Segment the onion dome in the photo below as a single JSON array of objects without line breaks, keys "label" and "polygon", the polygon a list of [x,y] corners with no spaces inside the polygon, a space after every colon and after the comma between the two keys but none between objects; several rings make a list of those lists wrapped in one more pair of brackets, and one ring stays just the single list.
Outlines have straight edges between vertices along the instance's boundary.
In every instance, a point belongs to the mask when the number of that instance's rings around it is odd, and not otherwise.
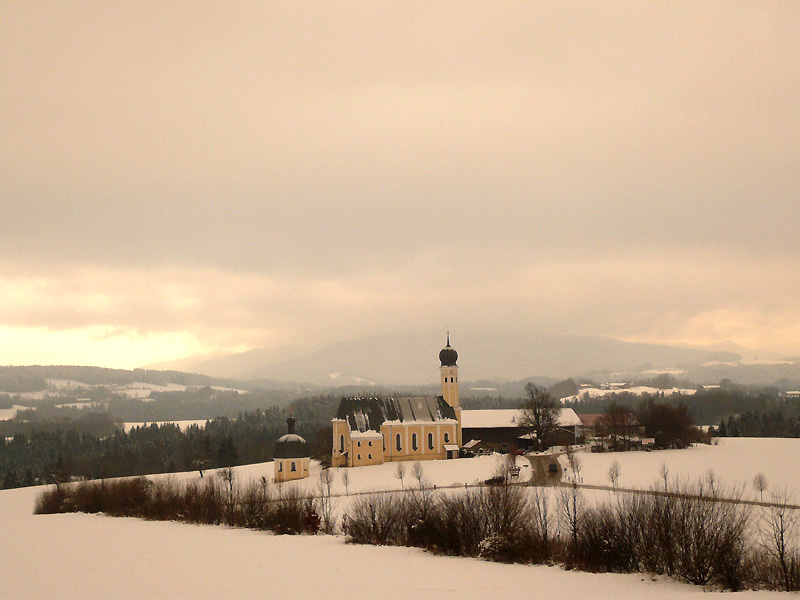
[{"label": "onion dome", "polygon": [[276,443],[274,449],[274,458],[302,458],[309,457],[309,450],[308,445],[304,438],[294,433],[294,429],[295,419],[291,416],[287,419],[288,433],[279,438]]},{"label": "onion dome", "polygon": [[447,343],[446,347],[441,350],[439,354],[439,358],[442,367],[449,366],[457,366],[458,352],[450,346],[449,333],[448,331],[447,338]]}]

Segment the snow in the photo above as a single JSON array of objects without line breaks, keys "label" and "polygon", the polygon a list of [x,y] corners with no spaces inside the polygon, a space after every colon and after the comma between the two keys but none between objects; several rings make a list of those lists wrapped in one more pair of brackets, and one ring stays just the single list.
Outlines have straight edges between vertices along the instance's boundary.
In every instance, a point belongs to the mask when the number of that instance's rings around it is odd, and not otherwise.
[{"label": "snow", "polygon": [[57,389],[73,389],[87,387],[92,387],[76,380],[58,379],[46,379],[46,383],[50,388]]},{"label": "snow", "polygon": [[181,392],[186,390],[187,386],[180,384],[169,383],[163,385],[140,382],[136,382],[122,386],[114,386],[114,392],[123,394],[130,398],[141,399],[149,398],[152,392]]},{"label": "snow", "polygon": [[713,471],[715,478],[731,486],[736,485],[746,487],[746,497],[755,498],[755,493],[750,482],[758,472],[764,473],[771,489],[787,487],[789,491],[794,493],[795,500],[800,499],[800,463],[795,458],[800,455],[800,438],[721,438],[718,445],[698,445],[682,450],[669,450],[645,452],[599,453],[580,453],[583,483],[610,485],[607,473],[612,461],[617,460],[621,468],[619,480],[619,487],[648,488],[659,479],[659,473],[662,464],[666,464],[671,477],[677,477],[683,480],[695,481]]},{"label": "snow", "polygon": [[350,432],[350,437],[356,439],[382,439],[382,434],[374,430],[368,430],[361,432],[357,430]]},{"label": "snow", "polygon": [[603,397],[612,394],[629,393],[635,395],[652,394],[650,395],[662,394],[666,396],[670,396],[675,394],[692,395],[696,394],[696,389],[686,388],[671,388],[663,389],[646,386],[633,386],[629,388],[621,387],[616,387],[612,389],[604,389],[591,387],[581,388],[580,393],[560,399],[562,403],[580,401],[587,395],[591,398]]},{"label": "snow", "polygon": [[[543,589],[553,597],[611,597],[624,600],[709,597],[700,588],[638,575],[597,575],[564,571],[557,567],[505,565],[472,559],[436,557],[415,549],[347,545],[340,536],[276,536],[260,532],[78,514],[32,516],[30,511],[36,489],[0,491],[0,527],[6,540],[21,540],[0,564],[3,597],[19,599],[104,600],[111,597],[122,600],[191,598],[195,600],[286,598],[366,597],[377,592],[386,600],[462,600],[466,598],[523,597]],[[779,598],[777,594],[749,593],[736,595],[741,598]]]},{"label": "snow", "polygon": [[54,405],[55,408],[75,408],[83,410],[84,409],[95,409],[104,407],[106,403],[100,402],[93,402],[89,399],[78,399],[78,401],[72,403],[68,403],[58,404]]},{"label": "snow", "polygon": [[0,409],[0,420],[6,420],[13,419],[17,413],[21,410],[26,410],[30,407],[19,405],[14,405],[8,409]]},{"label": "snow", "polygon": [[[34,501],[42,487],[0,491],[0,528],[4,540],[19,540],[11,546],[6,542],[0,568],[2,598],[84,600],[114,598],[120,600],[190,598],[194,600],[339,597],[347,595],[359,598],[376,593],[388,600],[461,600],[465,598],[525,597],[544,592],[554,598],[594,597],[624,600],[683,598],[709,598],[704,589],[646,575],[594,574],[566,571],[558,567],[506,565],[464,558],[438,557],[416,549],[347,545],[341,536],[281,536],[245,530],[79,514],[31,515]],[[751,479],[757,469],[764,472],[772,485],[782,481],[797,487],[800,480],[799,466],[792,464],[800,449],[800,440],[726,439],[718,446],[703,446],[679,451],[582,454],[584,480],[603,483],[608,465],[615,459],[621,463],[621,485],[647,485],[655,479],[663,461],[675,475],[701,475],[712,465],[720,478]],[[440,486],[489,478],[503,458],[492,456],[469,459],[422,462],[425,476]],[[403,485],[395,476],[396,464],[350,468],[350,493],[387,488],[398,489]],[[272,476],[272,462],[236,468],[238,480]],[[310,479],[283,484],[310,490],[316,486],[320,467],[314,463]],[[736,593],[738,600],[784,598],[785,594],[762,592]],[[344,491],[340,473],[336,473],[334,490]],[[197,472],[175,475],[179,479],[197,479]],[[404,486],[416,485],[408,468]]]}]

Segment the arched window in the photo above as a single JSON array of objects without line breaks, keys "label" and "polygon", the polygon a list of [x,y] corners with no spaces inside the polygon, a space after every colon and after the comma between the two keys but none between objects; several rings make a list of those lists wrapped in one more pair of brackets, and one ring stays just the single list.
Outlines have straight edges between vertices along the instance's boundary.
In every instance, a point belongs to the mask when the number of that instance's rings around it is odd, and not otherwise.
[{"label": "arched window", "polygon": [[340,435],[340,453],[343,453],[345,447],[344,434]]},{"label": "arched window", "polygon": [[433,433],[429,432],[428,435],[428,447],[431,451],[434,447],[434,444]]},{"label": "arched window", "polygon": [[372,454],[368,454],[368,459],[372,460],[370,459],[372,459]]},{"label": "arched window", "polygon": [[401,451],[401,434],[399,433],[397,434],[396,435],[396,447],[397,451]]},{"label": "arched window", "polygon": [[279,462],[278,465],[278,471],[281,472],[282,472],[283,462]]},{"label": "arched window", "polygon": [[444,434],[444,441],[445,443],[449,443],[450,439],[449,438],[449,434],[450,433],[446,432]]},{"label": "arched window", "polygon": [[416,433],[412,433],[412,450],[416,451],[418,448],[417,439],[417,435]]},{"label": "arched window", "polygon": [[290,471],[292,472],[296,472],[296,464],[293,460],[291,463]]}]

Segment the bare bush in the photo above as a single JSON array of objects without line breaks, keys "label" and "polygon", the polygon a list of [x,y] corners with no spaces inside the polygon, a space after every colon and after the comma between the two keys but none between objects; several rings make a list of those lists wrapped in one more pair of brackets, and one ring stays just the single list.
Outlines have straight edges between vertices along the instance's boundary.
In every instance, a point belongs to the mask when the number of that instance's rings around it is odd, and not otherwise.
[{"label": "bare bush", "polygon": [[170,478],[155,482],[141,477],[110,481],[91,481],[59,486],[40,495],[36,504],[36,513],[75,512],[102,512],[112,516],[133,516],[156,520],[174,520],[192,523],[220,524],[269,530],[279,533],[317,533],[320,521],[311,498],[303,498],[295,489],[273,499],[265,479],[248,485],[242,490],[223,488],[219,478],[207,478],[180,485]]},{"label": "bare bush", "polygon": [[669,500],[674,501],[676,564],[675,575],[691,584],[704,585],[714,582],[734,590],[741,588],[740,576],[745,550],[745,534],[749,513],[744,505],[731,501],[721,501],[723,497],[736,500],[742,493],[727,489],[723,495],[719,485],[711,476],[695,486],[682,490]]},{"label": "bare bush", "polygon": [[370,494],[358,498],[351,506],[347,513],[347,531],[350,541],[355,543],[379,545],[398,545],[404,541],[403,512],[402,502],[390,494]]},{"label": "bare bush", "polygon": [[626,520],[620,507],[608,504],[586,510],[578,523],[576,543],[570,547],[570,558],[573,564],[583,570],[593,572],[632,572],[638,570],[638,559],[635,542],[626,527]]}]

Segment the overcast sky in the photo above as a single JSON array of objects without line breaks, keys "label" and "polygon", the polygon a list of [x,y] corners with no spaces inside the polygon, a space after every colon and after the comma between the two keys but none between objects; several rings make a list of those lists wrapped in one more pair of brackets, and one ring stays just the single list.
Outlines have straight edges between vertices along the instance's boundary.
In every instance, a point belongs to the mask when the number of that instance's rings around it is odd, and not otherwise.
[{"label": "overcast sky", "polygon": [[453,328],[461,336],[507,330],[602,334],[629,340],[701,344],[730,340],[753,347],[800,355],[800,2],[457,2],[26,2],[0,2],[0,364],[93,364],[128,368],[202,352],[267,347],[315,348],[329,342],[386,332]]}]

